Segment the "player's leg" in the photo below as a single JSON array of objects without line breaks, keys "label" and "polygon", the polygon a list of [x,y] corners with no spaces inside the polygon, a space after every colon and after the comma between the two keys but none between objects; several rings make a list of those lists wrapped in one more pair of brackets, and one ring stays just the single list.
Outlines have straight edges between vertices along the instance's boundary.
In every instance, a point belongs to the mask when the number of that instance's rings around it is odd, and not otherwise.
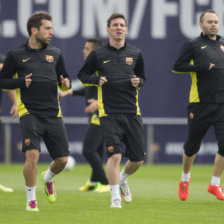
[{"label": "player's leg", "polygon": [[[100,127],[97,125],[89,124],[86,134],[83,141],[83,154],[86,159],[90,165],[92,169],[90,180],[87,181],[84,185],[79,188],[80,191],[85,192],[83,191],[88,191],[95,190],[96,188],[100,183],[97,175],[95,175],[94,170],[98,170],[98,164],[100,164],[100,157],[99,159],[97,152],[96,154],[97,147],[99,143],[98,140],[98,131],[100,131],[96,128]],[[96,141],[95,139],[96,137]]]},{"label": "player's leg", "polygon": [[119,189],[120,170],[120,164],[122,156],[122,154],[120,153],[118,154],[114,154],[109,157],[107,163],[107,172],[108,180],[110,185],[111,193],[111,206],[112,208],[116,207],[117,208],[121,208],[121,199]]},{"label": "player's leg", "polygon": [[20,118],[20,121],[22,133],[23,149],[22,151],[25,152],[25,156],[26,158],[23,172],[25,180],[27,199],[27,203],[26,210],[31,211],[38,211],[37,205],[36,194],[36,182],[37,168],[38,158],[39,160],[40,140],[39,133],[43,132],[43,128],[38,118],[32,115],[25,115],[24,117]]},{"label": "player's leg", "polygon": [[214,165],[214,169],[210,184],[209,183],[208,192],[213,194],[218,198],[216,199],[224,200],[223,188],[222,187],[220,183],[221,181],[221,176],[223,172],[224,168],[224,106],[220,105],[219,107],[218,105],[218,110],[216,115],[215,118],[214,126],[215,128],[215,132],[218,144],[218,152],[215,157]]},{"label": "player's leg", "polygon": [[25,187],[27,195],[27,205],[26,209],[29,211],[37,211],[37,205],[35,191],[36,193],[36,183],[37,169],[37,165],[39,157],[39,150],[33,149],[34,150],[29,150],[25,152],[26,158],[24,166],[23,173],[25,179],[25,183],[26,187]]},{"label": "player's leg", "polygon": [[125,166],[120,173],[120,187],[121,195],[124,200],[126,203],[130,203],[132,200],[132,195],[127,181],[129,176],[136,172],[143,163],[144,161],[133,162],[133,161],[128,160],[125,165]]},{"label": "player's leg", "polygon": [[[187,156],[184,151],[183,154],[182,160],[183,168],[183,173],[186,174],[190,174],[190,171],[193,163],[196,157],[196,154],[195,154],[191,156]],[[190,176],[185,177],[188,179],[184,179],[184,181],[188,181],[190,178]]]},{"label": "player's leg", "polygon": [[93,190],[101,187],[101,184],[106,185],[108,185],[108,183],[105,172],[103,166],[103,162],[101,156],[98,152],[99,148],[103,148],[103,143],[102,145],[103,139],[103,133],[101,129],[102,129],[99,125],[91,124],[90,124],[84,139],[83,146],[83,154],[90,165],[92,169],[92,173],[91,175],[90,182],[89,182],[80,188],[80,191],[84,191]]},{"label": "player's leg", "polygon": [[183,201],[187,200],[189,194],[190,172],[192,165],[197,154],[200,148],[201,142],[211,124],[211,120],[208,117],[212,110],[211,108],[207,107],[207,105],[193,104],[194,105],[189,105],[188,110],[188,133],[186,141],[184,145],[184,151],[182,161],[182,167],[183,169],[180,183],[179,184],[179,188],[178,195],[179,193],[179,198]]},{"label": "player's leg", "polygon": [[105,145],[104,141],[103,134],[99,135],[101,136],[97,136],[101,139],[101,142],[99,146],[98,145],[97,153],[99,157],[101,160],[102,170],[103,168],[104,174],[103,172],[100,176],[100,182],[101,184],[94,190],[99,193],[105,192],[109,192],[110,190],[110,188],[108,180],[105,172],[103,166],[103,161],[105,153]]},{"label": "player's leg", "polygon": [[123,138],[123,140],[126,146],[126,150],[125,157],[126,155],[129,159],[126,163],[123,169],[120,173],[120,183],[119,181],[120,187],[121,195],[124,200],[126,203],[130,203],[132,200],[132,195],[130,189],[128,185],[128,177],[137,171],[142,164],[143,164],[146,153],[145,154],[144,141],[144,133],[142,121],[141,117],[137,115],[127,115],[122,118],[125,124],[125,134]]},{"label": "player's leg", "polygon": [[[103,167],[103,162],[105,154],[105,146],[104,135],[103,137],[104,130],[102,126],[99,126],[98,129],[100,129],[98,133],[100,134],[98,136],[97,134],[98,142],[96,150],[96,153],[98,156],[101,166],[103,172],[101,172],[100,178],[100,182],[104,185],[108,185],[108,181]],[[96,175],[96,174],[97,173],[93,174]]]},{"label": "player's leg", "polygon": [[122,156],[121,138],[122,138],[124,131],[122,125],[120,125],[119,116],[115,115],[108,115],[108,116],[101,118],[101,120],[100,121],[104,131],[104,135],[107,152],[108,159],[107,164],[107,175],[111,191],[111,207],[114,208],[121,208],[121,199],[119,189],[120,168],[120,164]]},{"label": "player's leg", "polygon": [[41,175],[42,181],[44,185],[45,190],[48,201],[52,203],[56,201],[56,191],[55,191],[53,178],[63,170],[68,160],[69,152],[69,148],[67,136],[65,128],[63,122],[61,118],[48,118],[45,122],[46,128],[44,136],[43,134],[43,139],[47,147],[49,153],[53,160],[50,165],[47,171],[43,171]]}]

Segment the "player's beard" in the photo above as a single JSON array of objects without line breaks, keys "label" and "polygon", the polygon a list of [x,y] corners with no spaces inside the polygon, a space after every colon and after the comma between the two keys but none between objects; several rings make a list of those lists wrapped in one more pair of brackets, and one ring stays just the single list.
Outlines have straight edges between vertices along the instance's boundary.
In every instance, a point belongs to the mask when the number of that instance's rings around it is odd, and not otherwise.
[{"label": "player's beard", "polygon": [[204,35],[206,35],[210,38],[213,38],[217,36],[218,30],[217,28],[215,31],[213,31],[210,29],[206,27],[205,27],[201,30],[203,30]]},{"label": "player's beard", "polygon": [[206,35],[209,36],[211,38],[213,38],[217,36],[217,32],[213,33],[215,32],[210,32]]},{"label": "player's beard", "polygon": [[36,41],[42,45],[40,46],[44,46],[49,44],[49,43],[46,39],[36,36]]}]

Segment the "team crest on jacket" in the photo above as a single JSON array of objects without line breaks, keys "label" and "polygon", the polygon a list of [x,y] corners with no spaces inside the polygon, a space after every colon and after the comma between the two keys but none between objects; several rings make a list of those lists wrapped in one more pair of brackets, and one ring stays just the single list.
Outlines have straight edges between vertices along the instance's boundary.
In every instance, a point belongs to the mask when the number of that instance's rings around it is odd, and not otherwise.
[{"label": "team crest on jacket", "polygon": [[46,55],[46,61],[50,63],[53,63],[54,59],[52,55]]},{"label": "team crest on jacket", "polygon": [[131,57],[126,57],[126,64],[131,65],[133,64],[133,58]]},{"label": "team crest on jacket", "polygon": [[224,45],[220,45],[220,49],[224,52]]}]

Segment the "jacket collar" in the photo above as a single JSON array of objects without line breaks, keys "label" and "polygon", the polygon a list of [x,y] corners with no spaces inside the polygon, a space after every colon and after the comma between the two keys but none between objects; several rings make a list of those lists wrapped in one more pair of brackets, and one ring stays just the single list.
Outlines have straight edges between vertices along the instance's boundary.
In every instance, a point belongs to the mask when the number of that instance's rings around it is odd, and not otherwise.
[{"label": "jacket collar", "polygon": [[49,45],[44,45],[42,48],[38,49],[34,49],[28,46],[28,40],[25,44],[26,49],[32,51],[40,51],[47,48],[48,46]]},{"label": "jacket collar", "polygon": [[204,35],[201,31],[200,37],[205,40],[212,41],[217,41],[221,39],[221,36],[219,35],[218,34],[216,40],[212,40],[206,35]]},{"label": "jacket collar", "polygon": [[126,45],[126,41],[124,45],[124,46],[119,49],[116,48],[110,45],[109,41],[107,44],[107,47],[113,50],[119,51],[120,50],[125,49],[127,44]]}]

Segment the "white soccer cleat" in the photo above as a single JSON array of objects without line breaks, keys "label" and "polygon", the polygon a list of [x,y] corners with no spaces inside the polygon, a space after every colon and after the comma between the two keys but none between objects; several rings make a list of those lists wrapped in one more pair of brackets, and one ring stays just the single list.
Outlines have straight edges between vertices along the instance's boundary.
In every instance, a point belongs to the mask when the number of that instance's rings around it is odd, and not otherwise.
[{"label": "white soccer cleat", "polygon": [[129,186],[128,188],[128,183],[126,182],[122,184],[120,184],[120,189],[121,195],[123,199],[126,203],[130,203],[132,200],[132,196]]},{"label": "white soccer cleat", "polygon": [[121,200],[119,199],[114,199],[116,200],[112,200],[111,205],[110,207],[113,208],[121,208]]}]

